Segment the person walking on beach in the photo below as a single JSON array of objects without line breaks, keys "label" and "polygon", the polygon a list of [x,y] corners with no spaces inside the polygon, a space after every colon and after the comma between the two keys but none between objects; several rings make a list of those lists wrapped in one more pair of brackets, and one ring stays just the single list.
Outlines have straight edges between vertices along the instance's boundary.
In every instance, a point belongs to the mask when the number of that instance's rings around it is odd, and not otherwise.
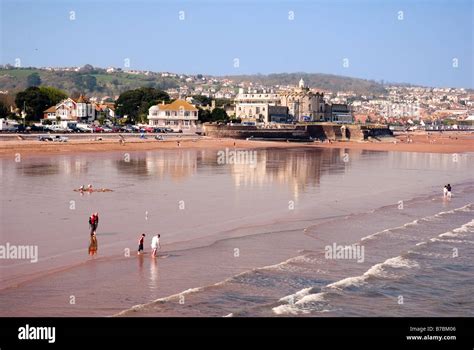
[{"label": "person walking on beach", "polygon": [[156,257],[157,255],[157,250],[161,248],[160,243],[160,239],[159,241],[160,235],[158,234],[154,234],[156,235],[152,238],[151,247],[153,251],[152,252],[152,257]]},{"label": "person walking on beach", "polygon": [[95,216],[93,212],[89,218],[89,223],[91,237],[94,234],[95,230]]},{"label": "person walking on beach", "polygon": [[443,194],[444,198],[451,198],[452,195],[451,192],[452,189],[450,184],[448,184],[444,186],[443,190]]},{"label": "person walking on beach", "polygon": [[144,233],[140,236],[139,240],[138,253],[138,255],[140,255],[142,251],[143,253],[144,248],[144,246],[143,248],[145,234]]},{"label": "person walking on beach", "polygon": [[98,212],[94,213],[89,217],[89,224],[91,231],[91,235],[95,233],[97,229],[99,220]]},{"label": "person walking on beach", "polygon": [[451,193],[451,189],[452,189],[450,184],[448,184],[446,185],[447,193],[447,197],[450,198],[451,198],[452,194]]}]

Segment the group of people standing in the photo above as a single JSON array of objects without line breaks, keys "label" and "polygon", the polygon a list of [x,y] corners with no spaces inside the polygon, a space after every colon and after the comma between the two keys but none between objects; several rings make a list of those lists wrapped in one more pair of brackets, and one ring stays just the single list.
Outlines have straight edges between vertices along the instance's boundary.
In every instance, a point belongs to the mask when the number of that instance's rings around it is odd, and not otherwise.
[{"label": "group of people standing", "polygon": [[[97,211],[89,216],[90,238],[89,251],[89,255],[93,256],[97,253],[98,245],[96,233],[98,227],[99,219],[99,215]],[[160,234],[155,234],[152,239],[151,245],[152,251],[152,257],[156,257],[158,251],[161,247],[160,242]],[[138,248],[138,255],[142,254],[144,250],[144,240],[146,235],[144,233],[139,237]]]}]

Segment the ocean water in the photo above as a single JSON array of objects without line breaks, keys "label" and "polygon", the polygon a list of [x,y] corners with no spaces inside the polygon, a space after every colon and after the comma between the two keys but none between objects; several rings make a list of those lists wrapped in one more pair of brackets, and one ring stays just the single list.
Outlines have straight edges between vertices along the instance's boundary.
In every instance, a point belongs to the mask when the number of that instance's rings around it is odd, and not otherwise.
[{"label": "ocean water", "polygon": [[[305,149],[267,149],[257,151],[257,164],[217,164],[216,150],[179,150],[123,154],[118,152],[37,157],[25,157],[19,164],[8,158],[0,159],[2,182],[1,217],[1,244],[38,246],[38,263],[15,259],[0,259],[0,316],[264,316],[268,317],[355,316],[472,316],[474,312],[474,177],[474,155],[427,154]],[[101,218],[98,231],[99,253],[94,259],[87,256],[88,233],[87,216],[98,210]],[[327,248],[336,246],[363,248],[361,256],[327,256]],[[158,259],[150,259],[149,244],[153,233],[161,233],[163,246]],[[114,190],[109,193],[77,194],[73,189],[88,183]],[[146,232],[145,255],[136,256],[137,239],[142,232]],[[449,181],[453,187],[453,199],[442,199],[442,186]]]}]

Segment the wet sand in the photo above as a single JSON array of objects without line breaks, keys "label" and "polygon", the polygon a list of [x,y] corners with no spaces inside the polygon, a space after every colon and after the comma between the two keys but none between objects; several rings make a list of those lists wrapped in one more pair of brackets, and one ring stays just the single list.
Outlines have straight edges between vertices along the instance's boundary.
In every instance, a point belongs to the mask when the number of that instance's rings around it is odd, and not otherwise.
[{"label": "wet sand", "polygon": [[[472,179],[472,154],[462,154],[456,163],[449,154],[378,152],[344,149],[322,149],[310,147],[259,149],[255,167],[238,164],[218,165],[215,152],[223,146],[210,149],[189,148],[134,152],[126,163],[122,152],[70,153],[47,157],[43,154],[33,155],[20,162],[0,157],[0,167],[4,188],[1,204],[2,243],[38,245],[39,261],[33,264],[27,261],[0,260],[0,282],[1,314],[11,316],[111,316],[128,309],[127,315],[221,316],[238,310],[234,302],[240,297],[245,304],[272,301],[312,284],[296,275],[296,282],[285,272],[276,280],[254,269],[276,264],[297,256],[307,249],[320,250],[328,241],[349,242],[393,225],[407,222],[425,215],[448,210],[472,202],[473,186],[458,184]],[[451,202],[430,201],[410,210],[409,200],[417,196],[439,195],[439,184],[452,183],[456,193]],[[97,210],[101,218],[98,232],[99,252],[96,258],[87,257],[88,233],[87,216]],[[328,221],[345,222],[345,217],[354,217],[388,205],[393,211],[376,220],[357,222],[361,232],[354,234],[354,220],[337,227],[328,226]],[[154,262],[149,256],[152,233],[162,233],[161,258]],[[113,189],[113,192],[80,195],[72,190],[83,183]],[[207,292],[192,303],[192,296],[182,291],[209,286],[218,294],[210,296]],[[252,275],[241,275],[235,291],[221,288],[225,279],[250,271]],[[137,240],[141,232],[146,232],[145,249],[148,255],[136,257]],[[135,305],[146,304],[165,297],[168,303],[159,302],[140,312],[130,309]],[[268,287],[273,293],[269,300],[260,287]],[[178,293],[185,295],[185,303],[180,305],[180,297],[167,298]],[[233,145],[233,140],[218,140],[217,145]],[[404,212],[396,209],[400,200],[406,201]],[[323,275],[318,277],[328,281],[340,277]],[[249,288],[246,282],[257,279],[258,284]],[[179,204],[182,199],[186,204],[181,211]],[[310,230],[318,226],[317,236]],[[75,297],[75,304],[70,304],[70,296]],[[349,161],[345,161],[344,152],[349,154]],[[279,288],[288,281],[289,287]]]},{"label": "wet sand", "polygon": [[[214,139],[206,137],[197,137],[193,139],[179,138],[175,137],[162,141],[150,139],[142,140],[135,136],[126,137],[126,143],[122,145],[116,140],[103,139],[99,141],[87,140],[71,140],[66,143],[58,143],[23,140],[0,141],[0,156],[10,156],[19,153],[23,156],[39,154],[56,154],[80,152],[135,151],[178,149],[218,149],[234,147],[248,149],[275,148],[300,148],[304,147],[327,148],[341,148],[359,150],[432,153],[453,153],[474,152],[474,132],[460,132],[438,133],[417,132],[413,133],[396,135],[396,137],[380,141],[354,142],[312,143],[307,142],[297,143],[290,142],[260,141],[225,139]],[[412,142],[406,142],[409,136]],[[180,145],[176,144],[179,139]]]}]

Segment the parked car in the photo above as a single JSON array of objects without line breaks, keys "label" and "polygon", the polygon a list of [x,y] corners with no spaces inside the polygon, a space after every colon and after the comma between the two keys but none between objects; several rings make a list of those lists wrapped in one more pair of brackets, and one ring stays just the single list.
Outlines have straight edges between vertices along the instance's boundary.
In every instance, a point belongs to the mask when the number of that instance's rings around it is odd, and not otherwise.
[{"label": "parked car", "polygon": [[29,129],[29,131],[34,132],[43,132],[45,130],[44,126],[36,125],[32,125],[28,127]]},{"label": "parked car", "polygon": [[50,125],[46,127],[48,128],[46,129],[48,129],[54,132],[68,132],[68,129],[63,127],[59,125]]},{"label": "parked car", "polygon": [[146,127],[144,129],[145,132],[151,133],[155,132],[155,128],[150,126]]},{"label": "parked car", "polygon": [[109,127],[105,126],[102,127],[103,131],[103,132],[108,133],[114,132],[113,131],[113,129]]},{"label": "parked car", "polygon": [[86,124],[77,124],[77,129],[78,129],[82,132],[91,132],[92,130],[91,126]]},{"label": "parked car", "polygon": [[104,129],[102,127],[98,126],[93,126],[92,128],[94,133],[99,133],[104,132]]},{"label": "parked car", "polygon": [[15,126],[17,127],[16,128],[15,132],[19,133],[23,133],[27,131],[26,127],[24,125],[20,124],[19,124]]}]

